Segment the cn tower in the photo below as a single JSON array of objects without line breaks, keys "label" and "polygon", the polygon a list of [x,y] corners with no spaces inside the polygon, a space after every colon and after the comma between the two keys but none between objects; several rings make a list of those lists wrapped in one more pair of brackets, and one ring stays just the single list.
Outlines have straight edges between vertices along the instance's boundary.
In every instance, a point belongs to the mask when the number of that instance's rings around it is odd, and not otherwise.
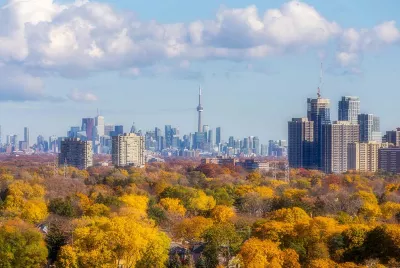
[{"label": "cn tower", "polygon": [[201,87],[199,87],[199,103],[197,107],[198,115],[198,132],[202,132],[202,116],[203,108],[201,104]]}]

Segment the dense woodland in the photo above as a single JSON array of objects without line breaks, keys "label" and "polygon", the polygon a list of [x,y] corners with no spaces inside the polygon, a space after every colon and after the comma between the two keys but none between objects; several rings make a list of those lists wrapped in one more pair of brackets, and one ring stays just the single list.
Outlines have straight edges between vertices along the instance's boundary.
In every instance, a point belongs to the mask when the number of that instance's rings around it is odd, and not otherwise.
[{"label": "dense woodland", "polygon": [[[285,181],[279,172],[274,180],[269,173],[247,172],[234,166],[199,165],[198,161],[176,160],[160,164],[152,164],[143,169],[131,168],[95,167],[82,171],[70,167],[57,169],[51,163],[55,159],[32,157],[1,159],[0,168],[0,267],[82,267],[220,267],[307,267],[311,268],[328,267],[400,267],[400,176],[385,174],[360,174],[326,175],[316,171],[290,170],[290,181]],[[172,250],[176,246],[184,251]]]}]

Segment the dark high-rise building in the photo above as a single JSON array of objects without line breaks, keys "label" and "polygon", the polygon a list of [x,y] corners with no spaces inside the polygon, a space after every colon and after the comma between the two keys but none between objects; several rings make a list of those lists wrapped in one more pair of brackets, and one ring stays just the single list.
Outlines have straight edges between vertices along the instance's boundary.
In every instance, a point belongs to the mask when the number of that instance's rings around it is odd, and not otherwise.
[{"label": "dark high-rise building", "polygon": [[121,125],[116,125],[115,128],[114,132],[112,132],[111,136],[116,136],[125,134],[124,133],[123,126]]},{"label": "dark high-rise building", "polygon": [[28,149],[30,145],[30,138],[29,140],[30,136],[29,129],[30,128],[26,127],[24,129],[24,142],[26,142],[26,145],[24,146],[28,147],[25,149]]},{"label": "dark high-rise building", "polygon": [[165,143],[167,148],[169,148],[172,146],[173,134],[174,136],[173,130],[171,125],[165,125]]},{"label": "dark high-rise building", "polygon": [[396,128],[398,129],[391,131],[387,131],[384,137],[384,142],[390,143],[397,147],[400,147],[400,128]]},{"label": "dark high-rise building", "polygon": [[329,99],[322,99],[319,94],[317,99],[309,98],[307,100],[307,116],[308,120],[314,122],[313,139],[314,137],[314,151],[313,149],[314,156],[313,158],[314,166],[318,167],[322,167],[322,129],[324,125],[331,123],[330,116],[330,103]]},{"label": "dark high-rise building", "polygon": [[59,165],[64,165],[71,166],[75,167],[79,169],[85,169],[93,165],[92,142],[88,141],[82,141],[78,138],[67,138],[61,142],[61,151],[59,154]]},{"label": "dark high-rise building", "polygon": [[216,143],[218,146],[221,142],[221,127],[217,127],[216,130]]},{"label": "dark high-rise building", "polygon": [[358,124],[358,116],[360,113],[360,102],[359,97],[353,96],[343,96],[338,106],[338,120],[341,121],[348,121],[352,124]]},{"label": "dark high-rise building", "polygon": [[[313,136],[314,134],[314,122],[310,121],[306,118],[294,118],[288,122],[288,156],[289,166],[295,168],[312,168],[314,164],[313,162],[314,158],[313,150],[314,140]],[[269,148],[271,145],[271,140],[270,143]]]},{"label": "dark high-rise building", "polygon": [[347,171],[348,167],[348,161],[347,157],[348,153],[348,148],[349,144],[354,143],[359,141],[359,126],[352,124],[348,121],[337,121],[332,124],[327,124],[323,125],[322,132],[323,139],[322,154],[322,170],[326,173],[342,173]]},{"label": "dark high-rise building", "polygon": [[82,126],[81,130],[86,132],[87,141],[88,140],[93,140],[94,129],[95,123],[95,119],[93,118],[83,118],[82,121]]}]

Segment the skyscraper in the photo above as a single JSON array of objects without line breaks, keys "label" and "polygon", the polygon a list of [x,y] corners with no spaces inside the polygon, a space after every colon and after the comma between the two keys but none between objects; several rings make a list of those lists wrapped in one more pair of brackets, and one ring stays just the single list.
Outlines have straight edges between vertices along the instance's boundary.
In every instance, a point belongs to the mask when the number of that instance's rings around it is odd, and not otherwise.
[{"label": "skyscraper", "polygon": [[97,136],[100,137],[105,135],[105,126],[104,117],[100,115],[97,115],[95,118],[95,124],[97,132]]},{"label": "skyscraper", "polygon": [[199,87],[199,103],[197,107],[198,115],[198,132],[201,132],[202,128],[201,130],[202,124],[202,116],[203,108],[201,104],[201,87]]},{"label": "skyscraper", "polygon": [[218,146],[221,142],[221,127],[217,127],[216,130],[216,143]]},{"label": "skyscraper", "polygon": [[129,134],[120,135],[112,137],[112,163],[117,166],[133,166],[142,167],[145,163],[144,155],[145,145],[145,137],[136,135],[135,133],[127,133]]},{"label": "skyscraper", "polygon": [[[288,156],[289,166],[295,168],[312,168],[314,163],[313,164],[314,156],[313,152],[314,138],[313,139],[314,132],[314,122],[310,121],[306,118],[294,118],[288,122]],[[268,148],[268,154],[272,153]],[[271,143],[272,141],[269,142],[269,147],[271,147]]]},{"label": "skyscraper", "polygon": [[30,135],[29,133],[29,129],[28,127],[24,127],[24,140],[26,143],[26,145],[29,149],[30,144],[29,139]]},{"label": "skyscraper", "polygon": [[214,144],[214,138],[213,131],[211,128],[208,132],[208,136],[207,137],[209,145],[210,143],[210,148],[213,148]]},{"label": "skyscraper", "polygon": [[82,141],[78,138],[67,138],[61,142],[61,151],[59,154],[59,165],[64,165],[71,166],[75,167],[79,169],[85,169],[93,165],[92,142],[88,141]]},{"label": "skyscraper", "polygon": [[257,155],[260,155],[260,142],[258,137],[254,137],[253,139],[253,143],[252,147],[253,149],[253,153]]},{"label": "skyscraper", "polygon": [[367,142],[371,141],[382,142],[382,135],[380,131],[380,122],[379,117],[377,117],[372,114],[359,114],[358,118],[358,122],[360,129],[360,142]]},{"label": "skyscraper", "polygon": [[360,113],[360,102],[359,97],[353,96],[343,96],[338,106],[338,120],[341,121],[348,121],[352,124],[358,124],[358,116]]},{"label": "skyscraper", "polygon": [[372,141],[377,141],[375,142],[381,143],[382,141],[382,133],[380,129],[380,118],[377,116],[373,116],[372,134]]},{"label": "skyscraper", "polygon": [[115,131],[115,126],[113,125],[105,125],[104,128],[104,135],[107,136],[111,136],[112,132]]},{"label": "skyscraper", "polygon": [[359,126],[352,124],[348,121],[336,121],[332,124],[327,124],[323,125],[322,132],[323,139],[322,150],[322,164],[321,169],[326,173],[342,173],[348,171],[348,145],[359,141]]},{"label": "skyscraper", "polygon": [[137,131],[137,130],[134,122],[133,121],[130,131],[130,133],[135,133],[136,135]]},{"label": "skyscraper", "polygon": [[94,118],[83,118],[82,121],[82,128],[81,130],[86,132],[87,141],[88,140],[93,140],[93,136],[94,130],[95,122]]},{"label": "skyscraper", "polygon": [[173,130],[171,125],[165,125],[165,144],[167,148],[170,148],[172,146],[173,134],[174,136]]},{"label": "skyscraper", "polygon": [[123,126],[124,125],[116,125],[115,128],[114,132],[111,133],[111,137],[112,136],[122,135],[124,133]]},{"label": "skyscraper", "polygon": [[331,123],[330,116],[330,103],[329,99],[325,99],[321,98],[319,92],[317,99],[309,98],[307,100],[307,115],[308,121],[312,121],[314,122],[313,126],[314,130],[313,131],[314,147],[313,154],[314,154],[313,159],[314,164],[317,168],[322,166],[322,129],[324,125]]}]

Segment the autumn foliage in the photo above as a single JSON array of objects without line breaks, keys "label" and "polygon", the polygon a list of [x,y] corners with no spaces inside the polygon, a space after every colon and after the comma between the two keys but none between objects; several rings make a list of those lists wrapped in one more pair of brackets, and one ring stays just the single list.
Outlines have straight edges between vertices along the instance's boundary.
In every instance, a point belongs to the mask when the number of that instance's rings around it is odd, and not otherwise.
[{"label": "autumn foliage", "polygon": [[57,169],[43,162],[51,159],[33,156],[23,161],[8,159],[0,163],[0,267],[43,267],[46,263],[65,268],[92,267],[251,267],[317,268],[322,267],[355,268],[368,267],[400,267],[400,176],[392,174],[364,174],[352,173],[327,175],[315,170],[290,170],[290,180],[283,180],[283,172],[278,172],[274,178],[268,173],[256,171],[248,172],[232,166],[202,165],[195,161],[175,159],[164,163],[149,164],[143,169],[136,168],[92,167],[85,172],[69,167],[64,170]]}]

